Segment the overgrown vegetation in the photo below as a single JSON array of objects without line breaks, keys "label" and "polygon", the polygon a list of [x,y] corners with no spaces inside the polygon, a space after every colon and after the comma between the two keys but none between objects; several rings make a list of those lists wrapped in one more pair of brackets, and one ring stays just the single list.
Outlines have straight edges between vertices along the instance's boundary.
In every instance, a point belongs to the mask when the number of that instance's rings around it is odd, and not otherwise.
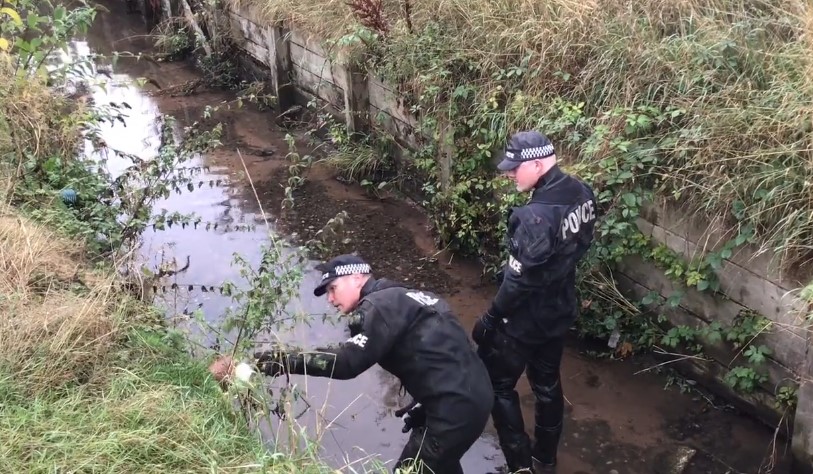
[{"label": "overgrown vegetation", "polygon": [[81,466],[86,470],[110,472],[134,469],[145,472],[183,472],[231,469],[241,472],[324,472],[324,467],[307,451],[298,459],[272,454],[247,428],[209,375],[203,362],[189,359],[185,339],[166,330],[161,314],[121,292],[116,278],[106,271],[95,271],[78,260],[82,250],[65,238],[3,206],[0,221],[0,288],[3,294],[0,305],[4,317],[0,324],[3,345],[0,351],[0,397],[5,411],[0,431],[6,441],[0,455],[4,465],[15,471],[43,471]]},{"label": "overgrown vegetation", "polygon": [[[524,129],[541,129],[553,139],[567,168],[585,178],[596,190],[603,210],[597,242],[581,273],[583,312],[579,325],[583,333],[615,340],[616,354],[625,355],[657,344],[696,352],[704,343],[733,342],[728,336],[742,330],[737,324],[698,328],[663,326],[665,309],[678,306],[687,291],[717,292],[720,288],[715,272],[744,244],[755,244],[763,252],[774,253],[781,268],[806,271],[813,232],[813,203],[809,191],[811,180],[811,30],[813,14],[805,1],[789,0],[779,2],[712,0],[587,2],[527,0],[506,3],[465,0],[392,2],[354,1],[229,0],[232,5],[259,8],[270,21],[284,20],[323,39],[327,50],[345,49],[357,64],[400,88],[407,105],[419,120],[421,145],[413,158],[424,183],[423,192],[441,244],[481,257],[489,270],[504,258],[500,244],[506,208],[525,198],[505,192],[507,183],[494,176],[493,157],[511,133]],[[691,262],[641,233],[635,222],[646,205],[665,202],[697,217],[723,222],[724,230],[708,238],[705,251]],[[606,275],[627,255],[639,255],[661,267],[678,289],[665,299],[649,295],[638,301],[623,295]],[[752,391],[765,378],[759,367],[769,353],[757,338],[768,326],[752,324],[738,350],[749,360],[745,367],[734,364],[726,380],[741,391]],[[452,136],[451,186],[443,187],[438,157],[448,149],[441,140]],[[340,157],[362,157],[340,139]],[[345,169],[362,170],[364,164],[342,159]],[[372,153],[370,163],[380,162],[380,154]]]},{"label": "overgrown vegetation", "polygon": [[[66,469],[94,471],[185,472],[209,471],[318,473],[330,470],[318,460],[315,448],[296,432],[306,448],[280,446],[273,452],[232,403],[234,393],[224,393],[209,375],[204,361],[190,358],[190,342],[183,334],[168,327],[161,312],[133,295],[134,282],[125,280],[117,270],[128,268],[142,230],[207,224],[194,216],[155,211],[154,204],[172,193],[191,192],[207,183],[197,178],[203,168],[192,165],[192,158],[218,144],[219,125],[203,120],[181,128],[167,115],[158,124],[160,142],[154,157],[144,158],[110,148],[102,138],[101,124],[125,122],[126,103],[94,104],[88,99],[93,82],[94,57],[71,63],[54,61],[52,51],[66,52],[71,36],[85,32],[94,19],[95,10],[82,2],[73,9],[26,0],[0,4],[0,13],[13,21],[0,23],[0,181],[3,185],[0,208],[0,399],[4,412],[0,428],[4,441],[0,461],[9,471],[41,472]],[[245,263],[245,276],[255,288],[281,290],[265,295],[235,289],[235,301],[246,309],[225,322],[239,325],[245,339],[253,339],[255,328],[284,323],[266,317],[290,298],[299,274],[284,267],[286,279]],[[105,158],[131,164],[115,176],[107,172]],[[158,282],[160,271],[143,273],[146,285]],[[281,265],[267,257],[262,264]],[[94,153],[84,153],[86,144]]]},{"label": "overgrown vegetation", "polygon": [[[181,0],[178,7],[182,14],[176,17],[161,12],[160,19],[153,28],[155,58],[160,61],[176,61],[190,59],[202,73],[201,79],[186,87],[183,93],[188,94],[201,86],[229,89],[234,89],[241,86],[238,74],[237,56],[235,46],[231,40],[229,18],[221,10],[222,5],[221,1],[191,2]],[[161,9],[169,9],[171,4],[162,2]]]}]

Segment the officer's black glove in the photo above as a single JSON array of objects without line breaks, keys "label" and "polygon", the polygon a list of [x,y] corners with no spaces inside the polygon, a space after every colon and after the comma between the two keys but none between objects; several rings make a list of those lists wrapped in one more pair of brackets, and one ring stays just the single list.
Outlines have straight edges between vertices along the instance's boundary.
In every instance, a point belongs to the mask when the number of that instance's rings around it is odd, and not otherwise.
[{"label": "officer's black glove", "polygon": [[504,269],[500,269],[499,271],[495,273],[494,277],[493,277],[495,282],[500,286],[503,282],[505,277],[505,273]]},{"label": "officer's black glove", "polygon": [[402,429],[402,433],[408,433],[411,429],[425,426],[426,420],[426,413],[424,408],[420,403],[413,401],[411,404],[396,411],[395,416],[400,418],[403,417],[404,425]]},{"label": "officer's black glove", "polygon": [[268,376],[275,377],[286,372],[287,368],[287,356],[284,352],[277,349],[272,349],[272,350],[254,353],[257,369]]},{"label": "officer's black glove", "polygon": [[472,338],[479,346],[487,345],[491,340],[497,327],[498,319],[486,311],[477,321],[472,331]]}]

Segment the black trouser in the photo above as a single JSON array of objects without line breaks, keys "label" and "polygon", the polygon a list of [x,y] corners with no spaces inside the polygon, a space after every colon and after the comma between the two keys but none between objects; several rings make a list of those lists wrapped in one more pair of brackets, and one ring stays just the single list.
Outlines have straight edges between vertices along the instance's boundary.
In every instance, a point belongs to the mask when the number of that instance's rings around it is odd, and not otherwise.
[{"label": "black trouser", "polygon": [[463,456],[479,437],[483,431],[488,421],[487,412],[482,417],[473,412],[471,417],[467,422],[465,427],[459,429],[438,431],[432,429],[432,421],[428,422],[426,427],[414,428],[411,432],[410,436],[392,472],[396,472],[398,468],[414,465],[416,474],[464,474],[460,461]]},{"label": "black trouser", "polygon": [[[502,450],[509,468],[512,472],[532,466],[532,456],[543,464],[555,465],[557,449],[562,428],[564,400],[560,379],[560,366],[564,345],[564,338],[553,338],[539,344],[526,345],[498,330],[490,343],[477,349],[487,368],[495,391],[495,402],[491,413]],[[535,396],[535,441],[533,449],[525,429],[519,399],[515,386],[520,376],[526,369],[529,382]]]}]

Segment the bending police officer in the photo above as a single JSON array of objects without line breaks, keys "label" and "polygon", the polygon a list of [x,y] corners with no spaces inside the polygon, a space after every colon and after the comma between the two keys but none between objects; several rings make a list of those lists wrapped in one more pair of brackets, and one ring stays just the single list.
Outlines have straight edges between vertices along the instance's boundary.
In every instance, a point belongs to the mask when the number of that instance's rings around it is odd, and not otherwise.
[{"label": "bending police officer", "polygon": [[[551,468],[556,465],[558,443],[562,430],[564,402],[559,373],[566,332],[575,320],[578,311],[575,282],[577,264],[591,245],[597,210],[594,194],[588,185],[562,171],[557,164],[554,147],[546,136],[534,131],[516,133],[510,139],[498,168],[514,181],[519,192],[533,192],[527,205],[513,208],[508,217],[507,241],[509,258],[503,270],[503,279],[489,309],[475,324],[471,337],[478,343],[478,353],[486,365],[495,391],[495,401],[492,416],[509,470],[513,472],[532,472],[532,457],[538,467]],[[515,385],[525,370],[536,399],[533,447],[525,430]]]},{"label": "bending police officer", "polygon": [[273,376],[283,373],[302,374],[339,379],[352,379],[376,364],[398,377],[415,402],[395,415],[406,412],[404,432],[413,430],[393,470],[415,462],[423,465],[421,472],[452,474],[464,473],[459,461],[484,430],[494,401],[493,391],[486,368],[471,346],[466,333],[446,302],[431,292],[415,290],[389,280],[373,278],[371,267],[356,255],[341,255],[318,267],[323,273],[320,283],[314,291],[315,296],[327,295],[328,302],[345,314],[354,313],[354,324],[350,325],[351,337],[344,343],[307,352],[292,352],[268,351],[256,354],[258,366],[263,373]]}]

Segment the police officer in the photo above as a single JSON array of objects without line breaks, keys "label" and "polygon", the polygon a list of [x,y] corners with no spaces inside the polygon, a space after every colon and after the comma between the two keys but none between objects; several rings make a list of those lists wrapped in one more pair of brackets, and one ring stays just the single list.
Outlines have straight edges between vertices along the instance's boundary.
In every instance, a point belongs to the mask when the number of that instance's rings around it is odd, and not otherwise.
[{"label": "police officer", "polygon": [[[547,137],[534,131],[516,133],[510,139],[498,168],[514,181],[519,192],[532,192],[529,203],[511,210],[508,219],[507,243],[510,257],[504,268],[501,285],[488,310],[475,324],[471,337],[478,343],[478,353],[487,366],[494,389],[495,399],[492,416],[509,470],[513,472],[533,472],[532,458],[539,471],[552,471],[556,464],[558,443],[562,430],[564,400],[559,374],[565,334],[575,320],[578,311],[575,284],[576,266],[592,243],[597,210],[594,194],[589,186],[559,169],[553,145]],[[534,439],[533,447],[525,430],[515,385],[525,369],[536,399]]]},{"label": "police officer", "polygon": [[316,297],[327,294],[328,302],[345,314],[354,314],[354,323],[350,325],[351,338],[335,347],[320,348],[312,352],[282,352],[274,350],[256,354],[259,370],[272,377],[281,373],[302,374],[340,379],[353,379],[376,363],[397,377],[414,400],[412,405],[395,413],[405,415],[405,431],[413,430],[394,469],[415,463],[424,469],[418,472],[441,474],[463,473],[460,460],[484,430],[494,401],[494,394],[486,368],[469,343],[468,336],[447,304],[433,293],[411,289],[389,280],[373,278],[370,265],[355,255],[341,255],[316,268],[322,271],[321,281],[314,291]]}]

